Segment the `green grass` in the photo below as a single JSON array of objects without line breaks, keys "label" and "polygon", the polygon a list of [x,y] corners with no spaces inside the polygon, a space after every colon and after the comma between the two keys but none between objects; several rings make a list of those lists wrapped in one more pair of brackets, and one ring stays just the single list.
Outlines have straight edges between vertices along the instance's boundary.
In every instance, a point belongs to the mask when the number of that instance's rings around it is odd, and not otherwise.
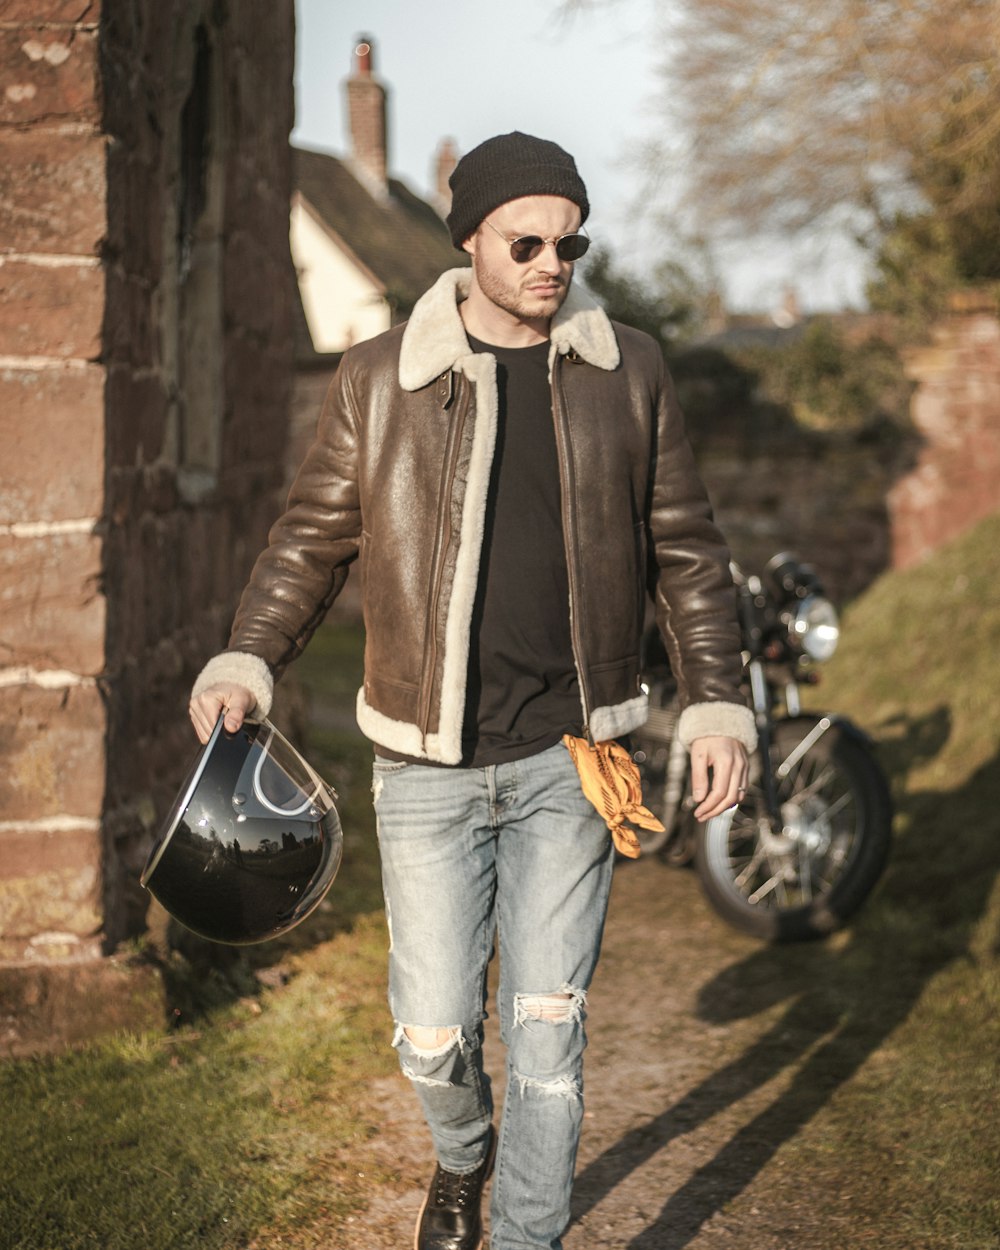
[{"label": "green grass", "polygon": [[[375,1131],[360,1108],[367,1082],[397,1070],[387,1042],[392,1026],[384,1000],[386,942],[370,796],[370,747],[355,734],[328,729],[311,734],[310,758],[337,789],[346,847],[343,867],[322,908],[284,939],[248,949],[237,957],[185,940],[165,960],[174,1029],[117,1038],[62,1056],[0,1065],[0,1245],[5,1250],[171,1250],[243,1247],[258,1237],[262,1246],[314,1246],[323,1235],[310,1230],[341,1221],[363,1204],[362,1183],[344,1161],[356,1141]],[[326,628],[301,663],[305,680],[356,689],[360,659],[358,631]]]},{"label": "green grass", "polygon": [[829,959],[825,981],[810,994],[840,1022],[829,1056],[831,1073],[849,1074],[813,1127],[790,1147],[795,1163],[812,1172],[823,1161],[811,1192],[820,1195],[818,1210],[833,1216],[846,1186],[857,1226],[878,1226],[882,1248],[995,1247],[1000,1239],[1000,1120],[1000,755],[1000,515],[985,522],[919,567],[885,576],[845,613],[842,645],[812,702],[848,712],[874,736],[892,780],[897,810],[894,851],[877,894]]}]

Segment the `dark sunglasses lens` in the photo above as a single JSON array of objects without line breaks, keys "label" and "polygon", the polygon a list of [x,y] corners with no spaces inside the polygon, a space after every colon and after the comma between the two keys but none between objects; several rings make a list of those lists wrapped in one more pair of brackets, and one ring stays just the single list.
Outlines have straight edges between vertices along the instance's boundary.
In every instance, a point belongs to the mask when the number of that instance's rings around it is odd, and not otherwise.
[{"label": "dark sunglasses lens", "polygon": [[590,241],[586,235],[577,233],[564,236],[559,239],[556,245],[556,251],[559,258],[564,261],[574,261],[579,259],[587,252]]},{"label": "dark sunglasses lens", "polygon": [[[563,236],[557,240],[555,245],[557,256],[565,262],[574,261],[582,257],[588,249],[590,241],[585,234],[574,233]],[[515,262],[522,264],[535,259],[541,252],[545,245],[545,240],[538,236],[524,236],[513,241],[510,246],[511,255]]]},{"label": "dark sunglasses lens", "polygon": [[537,236],[526,236],[515,240],[510,244],[512,258],[517,263],[521,264],[526,263],[539,255],[544,246],[544,240]]}]

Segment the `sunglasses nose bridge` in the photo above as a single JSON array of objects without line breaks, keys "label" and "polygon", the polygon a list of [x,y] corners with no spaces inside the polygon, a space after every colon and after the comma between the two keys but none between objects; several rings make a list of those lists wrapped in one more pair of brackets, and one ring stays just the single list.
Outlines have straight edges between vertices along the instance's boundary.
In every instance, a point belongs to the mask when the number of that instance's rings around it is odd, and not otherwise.
[{"label": "sunglasses nose bridge", "polygon": [[511,256],[518,263],[526,263],[537,260],[551,247],[556,261],[563,263],[575,261],[586,251],[586,245],[583,241],[584,237],[577,233],[545,239],[538,236],[525,236],[512,242],[511,247]]},{"label": "sunglasses nose bridge", "polygon": [[545,239],[536,249],[532,249],[531,259],[539,263],[544,267],[546,263],[557,266],[563,263],[559,251],[560,239]]}]

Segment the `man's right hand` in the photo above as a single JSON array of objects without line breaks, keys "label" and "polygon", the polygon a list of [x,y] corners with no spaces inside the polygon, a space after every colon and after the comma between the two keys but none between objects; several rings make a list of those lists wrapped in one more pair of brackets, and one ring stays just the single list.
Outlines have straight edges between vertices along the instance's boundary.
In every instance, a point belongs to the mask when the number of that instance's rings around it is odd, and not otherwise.
[{"label": "man's right hand", "polygon": [[217,722],[220,712],[225,711],[224,728],[230,732],[238,731],[247,715],[255,705],[255,697],[248,689],[238,685],[220,683],[208,687],[190,701],[189,713],[199,740],[202,744],[206,744]]}]

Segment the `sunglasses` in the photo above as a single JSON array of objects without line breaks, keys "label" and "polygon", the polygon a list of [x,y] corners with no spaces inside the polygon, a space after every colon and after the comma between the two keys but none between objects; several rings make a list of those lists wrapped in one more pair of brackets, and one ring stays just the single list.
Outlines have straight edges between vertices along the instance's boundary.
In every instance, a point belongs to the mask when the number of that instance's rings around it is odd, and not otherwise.
[{"label": "sunglasses", "polygon": [[536,258],[547,244],[553,244],[558,258],[566,263],[578,260],[587,252],[590,242],[589,237],[583,233],[570,233],[557,238],[546,239],[535,235],[528,235],[511,240],[488,220],[484,219],[484,223],[509,244],[511,257],[517,264],[524,264]]}]

